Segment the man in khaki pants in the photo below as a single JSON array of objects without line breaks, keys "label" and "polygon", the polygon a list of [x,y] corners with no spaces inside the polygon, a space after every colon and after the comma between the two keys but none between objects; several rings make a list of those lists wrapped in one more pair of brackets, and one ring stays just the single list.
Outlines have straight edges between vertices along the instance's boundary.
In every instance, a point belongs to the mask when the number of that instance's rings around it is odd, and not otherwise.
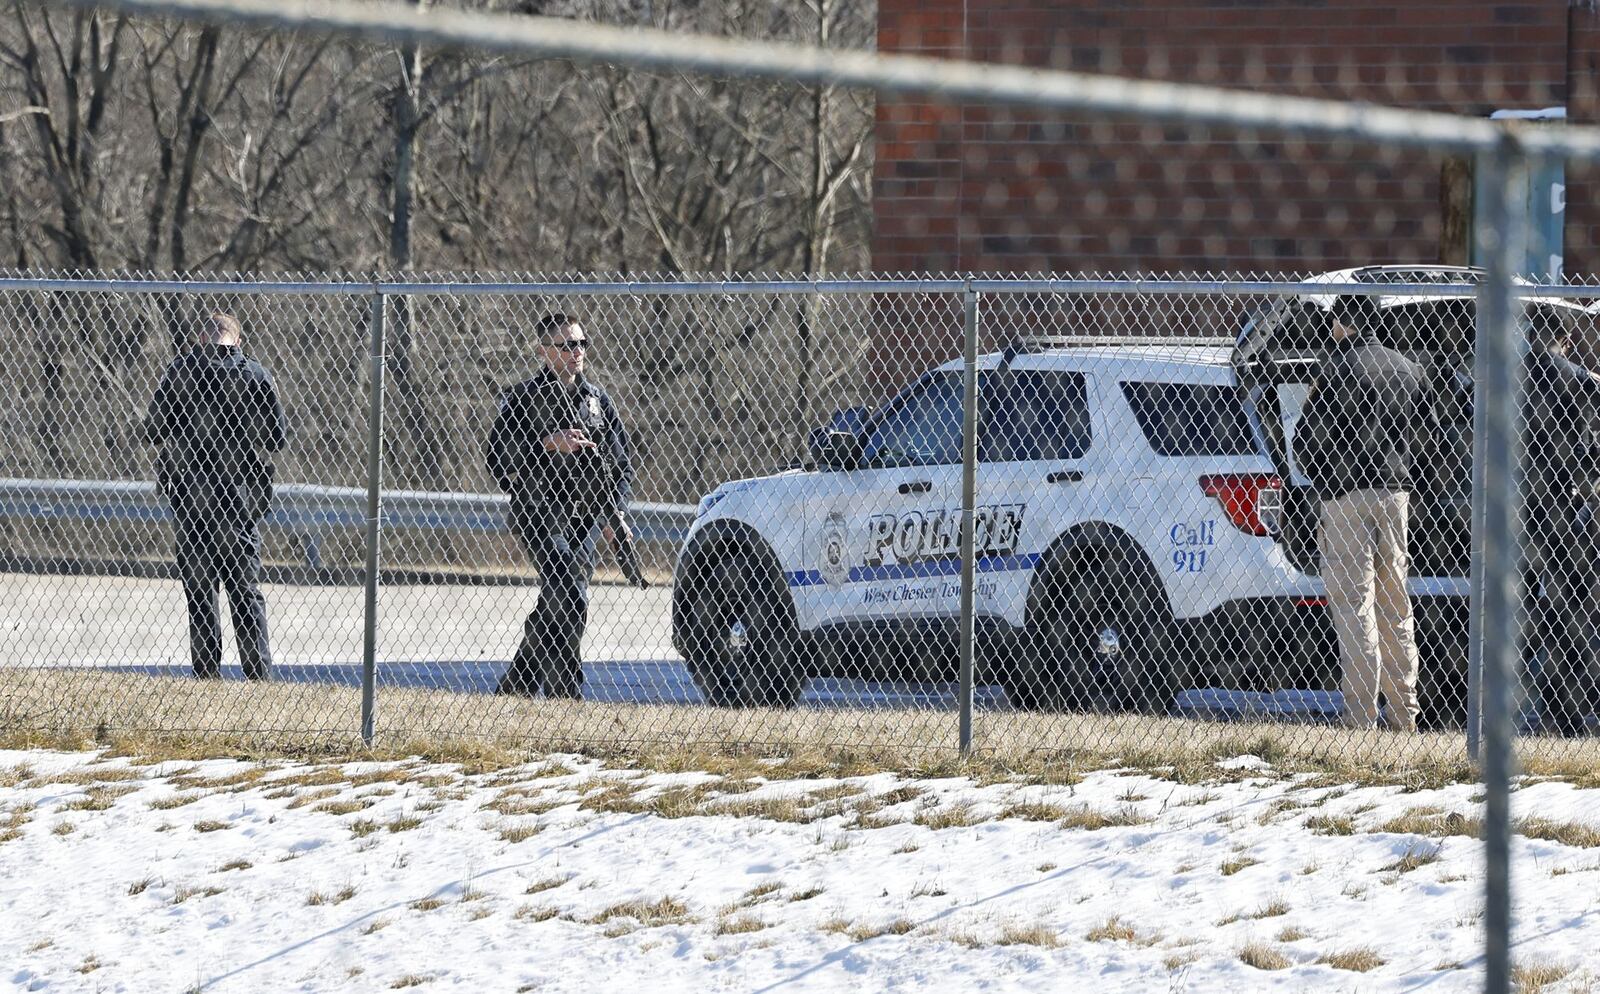
[{"label": "man in khaki pants", "polygon": [[1408,508],[1417,435],[1435,422],[1421,367],[1377,340],[1382,317],[1373,297],[1347,296],[1336,299],[1331,312],[1332,346],[1320,364],[1295,435],[1297,458],[1322,500],[1319,545],[1330,610],[1340,648],[1345,721],[1352,728],[1372,728],[1377,724],[1379,691],[1384,695],[1389,728],[1414,732],[1419,709],[1416,689],[1419,667],[1414,618],[1408,591]]}]

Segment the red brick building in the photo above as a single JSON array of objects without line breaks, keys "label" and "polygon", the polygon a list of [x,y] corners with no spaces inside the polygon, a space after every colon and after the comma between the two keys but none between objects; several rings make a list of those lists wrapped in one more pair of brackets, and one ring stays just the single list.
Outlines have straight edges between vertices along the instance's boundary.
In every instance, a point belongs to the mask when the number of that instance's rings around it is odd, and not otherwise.
[{"label": "red brick building", "polygon": [[[1463,261],[1472,208],[1470,164],[1433,153],[1296,143],[1273,136],[1101,121],[1052,113],[882,98],[877,106],[873,266],[879,272],[1280,271],[1314,271],[1370,262]],[[1379,103],[1485,116],[1495,111],[1563,107],[1576,124],[1600,120],[1600,5],[1591,0],[879,0],[879,49]],[[1593,193],[1600,170],[1569,164],[1564,232],[1566,274],[1600,273],[1600,212]]]}]

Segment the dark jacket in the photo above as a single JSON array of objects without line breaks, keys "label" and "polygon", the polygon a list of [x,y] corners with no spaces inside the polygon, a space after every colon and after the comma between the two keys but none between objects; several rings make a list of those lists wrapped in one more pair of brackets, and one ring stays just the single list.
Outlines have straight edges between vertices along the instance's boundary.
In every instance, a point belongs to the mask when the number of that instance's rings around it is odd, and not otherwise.
[{"label": "dark jacket", "polygon": [[165,372],[152,399],[145,428],[148,441],[159,446],[157,488],[174,503],[203,504],[214,498],[218,485],[230,487],[258,517],[266,512],[272,496],[273,468],[266,455],[282,450],[286,436],[285,416],[271,376],[259,362],[244,355],[237,346],[200,346],[175,358]]},{"label": "dark jacket", "polygon": [[[505,391],[500,398],[498,414],[486,442],[486,465],[500,488],[512,497],[512,525],[517,528],[539,519],[541,511],[576,517],[608,518],[626,509],[633,480],[627,432],[607,392],[581,375],[570,388],[547,370]],[[581,428],[597,446],[572,453],[546,452],[542,443],[549,434],[568,428]]]},{"label": "dark jacket", "polygon": [[1424,369],[1401,354],[1382,345],[1370,333],[1352,336],[1335,343],[1319,366],[1294,437],[1295,457],[1322,500],[1334,499],[1358,490],[1410,491],[1413,481],[1413,462],[1419,439],[1436,427],[1437,419],[1425,386]]},{"label": "dark jacket", "polygon": [[1530,525],[1546,515],[1570,513],[1589,499],[1595,473],[1594,444],[1600,398],[1600,379],[1584,368],[1550,351],[1535,347],[1526,356],[1524,390],[1523,467],[1524,471],[1523,492]]}]

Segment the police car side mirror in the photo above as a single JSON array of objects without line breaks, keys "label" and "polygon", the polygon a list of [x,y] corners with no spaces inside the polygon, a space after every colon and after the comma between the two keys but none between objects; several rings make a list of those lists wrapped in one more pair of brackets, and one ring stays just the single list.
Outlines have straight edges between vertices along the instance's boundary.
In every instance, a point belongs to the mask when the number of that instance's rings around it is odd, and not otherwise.
[{"label": "police car side mirror", "polygon": [[813,460],[819,469],[847,470],[856,468],[861,464],[863,456],[862,440],[852,432],[820,429],[812,434],[810,447]]}]

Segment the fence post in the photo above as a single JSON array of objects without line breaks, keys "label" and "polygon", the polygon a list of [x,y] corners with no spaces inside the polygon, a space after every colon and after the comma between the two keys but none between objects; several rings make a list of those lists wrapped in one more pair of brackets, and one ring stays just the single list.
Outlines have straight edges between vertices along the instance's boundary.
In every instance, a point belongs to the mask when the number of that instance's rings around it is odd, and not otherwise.
[{"label": "fence post", "polygon": [[381,527],[381,486],[383,451],[384,378],[386,359],[386,296],[376,286],[370,300],[370,350],[369,427],[367,453],[367,492],[364,624],[362,672],[361,733],[364,744],[369,747],[373,744],[375,731],[375,692],[378,600]]},{"label": "fence post", "polygon": [[962,758],[970,757],[972,749],[974,688],[976,550],[974,528],[976,493],[978,410],[979,405],[977,364],[979,294],[968,285],[964,292],[964,314],[962,467],[960,621],[959,640],[960,650],[958,704],[959,714],[959,751]]},{"label": "fence post", "polygon": [[1485,788],[1485,994],[1505,994],[1510,984],[1509,782],[1512,762],[1512,688],[1519,654],[1520,604],[1519,492],[1523,355],[1517,343],[1518,303],[1512,280],[1524,254],[1526,210],[1522,185],[1528,161],[1516,133],[1508,130],[1495,147],[1478,156],[1484,180],[1486,222],[1477,236],[1488,275],[1479,290],[1477,344],[1483,377],[1475,386],[1479,405],[1483,407],[1483,484],[1482,599],[1483,780]]}]

